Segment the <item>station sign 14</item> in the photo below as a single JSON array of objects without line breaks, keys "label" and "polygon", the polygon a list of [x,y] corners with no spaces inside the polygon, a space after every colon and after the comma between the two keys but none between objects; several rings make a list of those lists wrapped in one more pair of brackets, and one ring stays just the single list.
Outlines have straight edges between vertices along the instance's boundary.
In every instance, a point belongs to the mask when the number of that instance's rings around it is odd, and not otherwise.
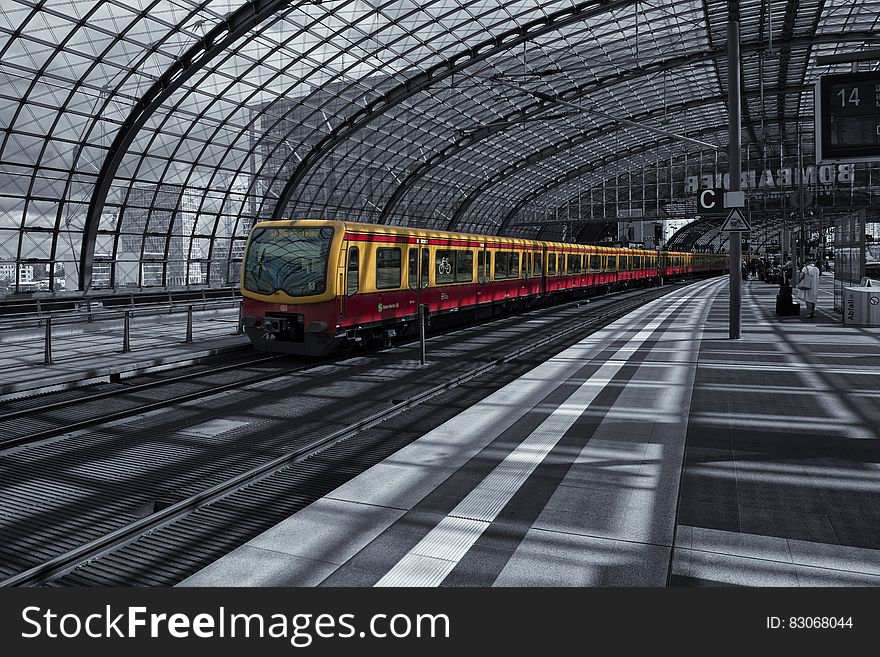
[{"label": "station sign 14", "polygon": [[862,161],[871,162],[880,160],[880,71],[862,72],[822,76],[817,83],[815,113],[817,163],[835,161],[857,162]]}]

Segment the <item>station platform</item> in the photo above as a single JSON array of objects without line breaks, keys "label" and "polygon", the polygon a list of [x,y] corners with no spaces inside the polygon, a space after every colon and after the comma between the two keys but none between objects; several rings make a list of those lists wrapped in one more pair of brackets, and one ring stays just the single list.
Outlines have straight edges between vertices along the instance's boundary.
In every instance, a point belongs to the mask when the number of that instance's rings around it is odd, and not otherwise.
[{"label": "station platform", "polygon": [[754,279],[743,283],[742,339],[728,340],[728,289],[726,276],[682,287],[583,339],[335,490],[182,582],[182,586],[878,586],[880,575],[880,329],[844,327],[827,312],[829,287],[825,283],[816,319],[775,316],[776,287]]},{"label": "station platform", "polygon": [[161,368],[183,366],[220,353],[248,348],[250,344],[245,335],[237,335],[238,305],[221,308],[198,309],[193,311],[192,342],[186,342],[186,312],[138,315],[130,320],[130,351],[123,352],[123,323],[122,319],[69,322],[64,324],[64,318],[56,318],[51,341],[52,364],[45,365],[45,328],[36,326],[35,321],[19,330],[0,333],[0,399],[52,391],[98,382],[107,382],[112,376],[128,376]]}]

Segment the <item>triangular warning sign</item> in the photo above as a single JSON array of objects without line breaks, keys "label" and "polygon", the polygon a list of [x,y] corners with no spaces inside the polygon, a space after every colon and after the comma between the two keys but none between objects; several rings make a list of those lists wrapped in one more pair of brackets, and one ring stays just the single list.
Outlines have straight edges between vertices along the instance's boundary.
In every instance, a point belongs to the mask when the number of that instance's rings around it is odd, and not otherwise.
[{"label": "triangular warning sign", "polygon": [[725,221],[719,231],[750,231],[751,229],[749,222],[738,208],[732,208],[729,213]]}]

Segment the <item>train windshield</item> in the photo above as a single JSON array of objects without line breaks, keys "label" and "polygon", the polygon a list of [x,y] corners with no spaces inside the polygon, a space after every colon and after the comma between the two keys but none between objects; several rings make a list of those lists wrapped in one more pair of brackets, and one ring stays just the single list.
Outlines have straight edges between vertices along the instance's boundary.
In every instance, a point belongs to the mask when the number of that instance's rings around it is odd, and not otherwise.
[{"label": "train windshield", "polygon": [[266,295],[281,291],[291,296],[305,296],[323,293],[326,288],[327,260],[334,229],[329,227],[273,227],[255,229],[252,234],[245,265],[245,289]]}]

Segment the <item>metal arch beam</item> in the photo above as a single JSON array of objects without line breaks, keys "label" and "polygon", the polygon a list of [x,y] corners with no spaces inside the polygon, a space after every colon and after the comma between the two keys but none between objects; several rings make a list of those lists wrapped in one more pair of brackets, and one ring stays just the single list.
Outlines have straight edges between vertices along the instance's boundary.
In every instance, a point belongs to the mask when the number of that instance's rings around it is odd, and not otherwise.
[{"label": "metal arch beam", "polygon": [[[506,167],[500,172],[483,183],[468,195],[450,219],[446,230],[454,230],[457,226],[459,220],[471,205],[489,188],[515,172],[534,164],[585,141],[597,133],[608,131],[607,125],[596,130],[563,140],[552,146],[531,154],[526,158]],[[600,162],[614,162],[632,154],[637,154],[672,142],[676,139],[672,137],[654,141],[635,149],[626,149],[621,157],[609,158],[601,158]],[[516,205],[513,214],[517,211],[526,203],[533,198],[565,181],[557,182],[558,178],[550,184],[531,193]],[[698,134],[711,133],[722,129],[724,125],[707,126],[700,130]],[[713,101],[718,99],[699,99],[681,104],[681,106],[691,106]],[[513,215],[507,214],[499,227],[499,231],[508,227]],[[589,162],[585,167],[592,166]]]},{"label": "metal arch beam", "polygon": [[691,248],[707,235],[714,230],[717,231],[721,226],[723,218],[705,218],[707,219],[698,220],[685,225],[673,234],[667,242],[670,248],[675,249],[680,247]]},{"label": "metal arch beam", "polygon": [[[596,128],[565,139],[530,154],[526,157],[506,167],[483,182],[468,194],[453,214],[448,223],[446,229],[451,231],[456,229],[461,218],[479,197],[488,189],[514,173],[569,149],[588,141],[597,135],[605,133],[614,128],[615,122],[609,122]],[[702,98],[665,108],[665,111],[683,111],[690,108],[719,101],[719,96],[706,99]],[[651,118],[654,114],[664,112],[663,108],[628,118],[631,120],[640,120]]]},{"label": "metal arch beam", "polygon": [[[646,67],[624,71],[578,87],[571,88],[559,96],[569,102],[585,95],[597,88],[627,82],[646,75],[655,75],[656,73],[717,56],[725,51],[719,49],[712,49],[655,63]],[[380,215],[379,223],[384,223],[390,216],[394,208],[408,190],[423,176],[442,161],[449,158],[480,140],[487,138],[507,128],[507,125],[483,128],[467,138],[435,154],[407,176],[394,192]],[[540,101],[514,114],[509,120],[512,126],[529,117],[533,117],[553,105],[545,101]]]},{"label": "metal arch beam", "polygon": [[[817,33],[825,10],[826,0],[819,0],[816,10],[810,32],[814,37]],[[808,52],[803,69],[803,73],[800,77],[801,83],[805,80],[809,67],[809,58],[812,53],[812,48]],[[800,113],[803,96],[800,96],[798,100],[798,107],[797,112]]]},{"label": "metal arch beam", "polygon": [[[384,206],[377,223],[384,224],[389,220],[394,209],[406,193],[423,177],[432,169],[456,154],[481,141],[508,128],[540,116],[542,111],[548,109],[546,101],[540,101],[505,117],[496,124],[482,127],[465,136],[450,148],[439,151],[413,169],[398,186]],[[543,120],[552,120],[552,116],[546,116]]]},{"label": "metal arch beam", "polygon": [[[799,0],[788,0],[782,26],[782,36],[783,40],[790,39],[794,32],[798,11]],[[787,82],[789,67],[791,60],[791,51],[779,52],[779,59],[778,84],[781,85]],[[785,100],[782,95],[777,98],[777,114],[781,119],[785,114]],[[787,131],[787,125],[784,119],[780,124],[780,138],[784,141]]]},{"label": "metal arch beam", "polygon": [[701,228],[700,224],[709,221],[704,219],[690,222],[678,229],[667,241],[667,248],[672,250],[694,244],[707,231],[699,231],[699,235],[695,237],[692,236]]},{"label": "metal arch beam", "polygon": [[97,178],[85,220],[80,258],[80,288],[85,291],[91,286],[94,250],[102,212],[113,181],[125,155],[140,130],[162,103],[219,54],[265,19],[294,2],[294,0],[249,0],[243,5],[228,15],[185,51],[147,90],[134,106],[114,138]]},{"label": "metal arch beam", "polygon": [[[534,153],[506,167],[482,183],[470,193],[459,206],[450,219],[447,225],[447,230],[455,230],[461,218],[476,200],[481,195],[489,188],[515,172],[532,165],[556,154],[590,140],[593,136],[606,133],[617,125],[612,121],[594,129],[565,139]],[[659,108],[626,118],[630,121],[642,121],[666,112],[676,113],[722,101],[727,97],[724,96],[714,96],[691,100],[671,106]],[[749,93],[749,95],[757,95],[758,91]],[[806,87],[797,87],[798,91]],[[403,183],[398,189],[403,188]]]},{"label": "metal arch beam", "polygon": [[[586,0],[536,19],[492,37],[437,64],[411,77],[367,104],[334,128],[307,153],[288,180],[280,194],[272,213],[272,220],[281,219],[297,188],[311,169],[334,148],[367,124],[402,102],[443,80],[473,65],[528,41],[571,24],[581,22],[594,16],[633,4],[639,0]],[[453,145],[444,150],[454,149]]]},{"label": "metal arch beam", "polygon": [[[396,189],[382,211],[378,223],[385,223],[396,205],[415,182],[440,163],[483,139],[487,138],[512,126],[539,116],[541,112],[554,107],[550,101],[541,100],[509,115],[498,124],[484,127],[449,147],[439,151],[409,174]],[[660,72],[712,57],[725,51],[714,49],[710,51],[701,51],[698,56],[691,54],[656,63],[645,67],[624,71],[586,84],[571,88],[558,95],[559,99],[569,102],[588,94],[596,89],[630,81],[646,75],[654,75]],[[635,117],[625,117],[631,120]]]},{"label": "metal arch beam", "polygon": [[[601,158],[597,162],[589,162],[577,168],[555,178],[551,181],[530,192],[515,203],[505,216],[499,226],[499,233],[506,229],[518,211],[531,200],[540,196],[550,190],[588,173],[606,161],[614,162],[629,156],[640,154],[673,142],[674,138],[663,138],[652,142],[627,149],[612,158]],[[727,124],[720,124],[703,128],[696,132],[700,136],[723,130]]]},{"label": "metal arch beam", "polygon": [[[396,206],[413,185],[430,170],[440,163],[474,144],[526,119],[534,117],[551,106],[541,101],[512,114],[505,119],[510,125],[488,126],[436,153],[410,173],[396,189],[383,208],[377,223],[383,224],[387,222]],[[627,82],[638,78],[718,57],[726,53],[726,48],[713,47],[707,50],[653,63],[645,67],[627,70],[591,83],[572,88],[559,95],[567,101],[577,99],[600,87]],[[847,41],[860,42],[870,37],[870,33],[854,32],[847,35],[819,35],[812,37],[793,38],[779,44],[780,49],[787,48],[810,47],[814,44],[843,42]],[[804,85],[796,87],[786,86],[764,91],[764,95],[775,94],[783,96],[794,91],[803,91]],[[766,47],[765,40],[741,44],[741,52],[757,51]],[[760,95],[758,90],[743,93],[748,97]],[[750,132],[757,143],[753,127],[749,127]]]},{"label": "metal arch beam", "polygon": [[[748,132],[753,143],[759,143],[754,127],[748,103],[741,103],[742,121],[743,126]],[[741,18],[740,5],[739,0],[729,0],[727,21],[735,21],[739,22]],[[702,5],[707,27],[707,32],[711,47],[715,45],[711,29],[710,12],[708,4],[708,0],[703,0]],[[723,93],[724,87],[721,80],[721,73],[719,67],[718,61],[716,58],[713,63],[719,86]],[[745,76],[740,76],[740,93],[743,97],[745,93]],[[726,47],[726,33],[725,36],[725,49]]]},{"label": "metal arch beam", "polygon": [[[702,222],[705,227],[693,241],[691,247],[698,244],[702,239],[706,244],[710,244],[716,237],[720,236],[720,230],[723,220],[721,219],[707,219]],[[723,243],[723,235],[719,243],[719,251]],[[703,240],[709,235],[713,235],[709,239]]]}]

